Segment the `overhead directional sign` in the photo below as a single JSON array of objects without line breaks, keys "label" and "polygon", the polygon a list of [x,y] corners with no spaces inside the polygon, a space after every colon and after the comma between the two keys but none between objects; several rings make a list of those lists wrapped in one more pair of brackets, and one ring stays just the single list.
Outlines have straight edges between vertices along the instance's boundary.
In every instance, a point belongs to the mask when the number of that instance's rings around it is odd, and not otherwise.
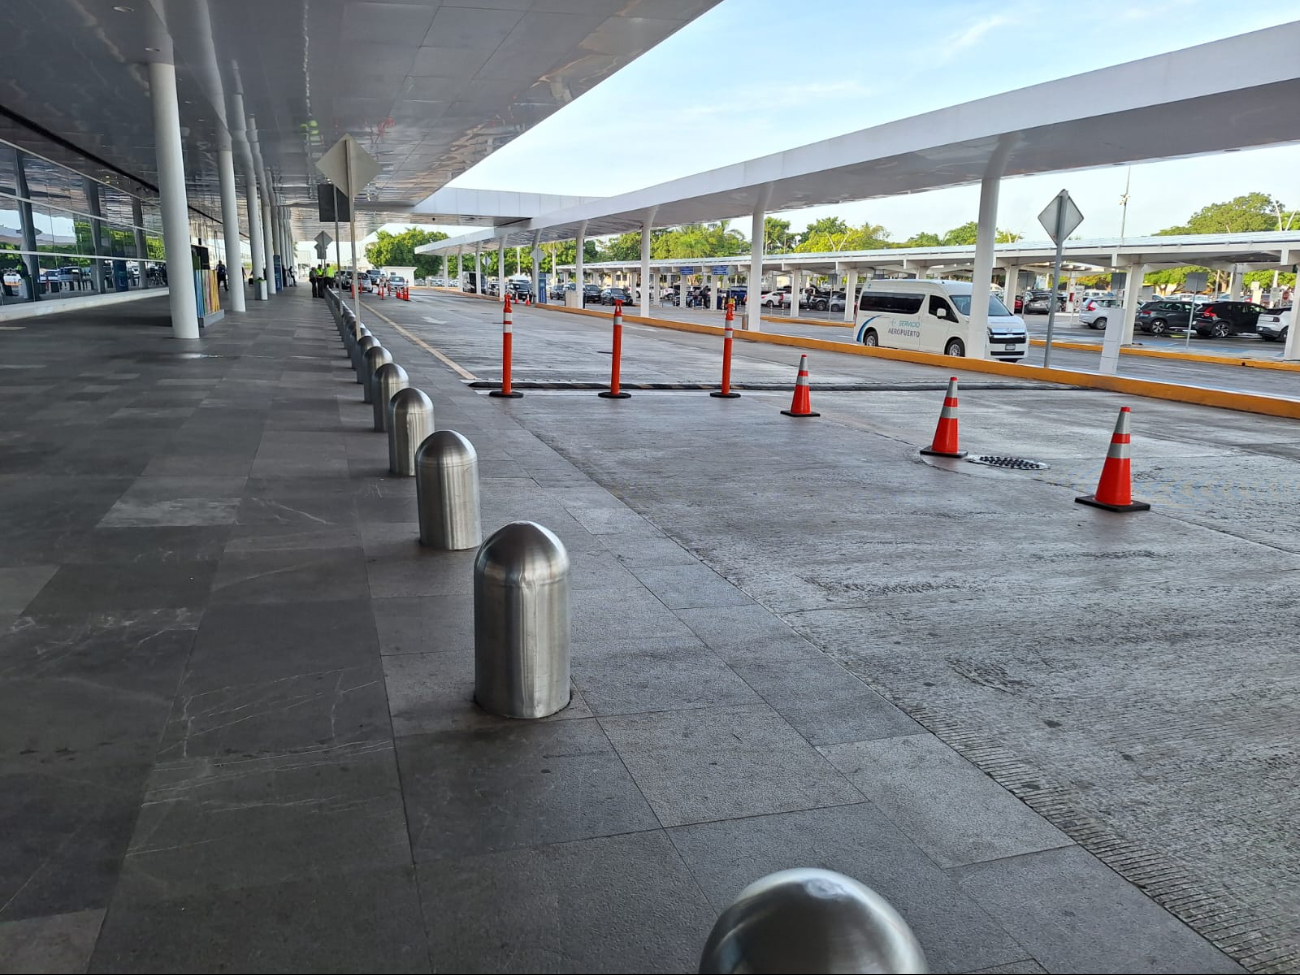
[{"label": "overhead directional sign", "polygon": [[327,250],[330,243],[332,243],[332,239],[326,232],[322,231],[315,237],[316,247],[316,253],[319,260],[325,260],[327,256]]},{"label": "overhead directional sign", "polygon": [[317,169],[338,187],[345,188],[349,198],[354,198],[378,175],[380,168],[376,160],[366,152],[350,134],[345,134],[316,164]]},{"label": "overhead directional sign", "polygon": [[732,272],[732,268],[726,265],[713,265],[710,272],[714,275],[727,275]]},{"label": "overhead directional sign", "polygon": [[1063,189],[1040,214],[1038,219],[1054,243],[1061,244],[1078,228],[1084,218],[1067,191]]}]

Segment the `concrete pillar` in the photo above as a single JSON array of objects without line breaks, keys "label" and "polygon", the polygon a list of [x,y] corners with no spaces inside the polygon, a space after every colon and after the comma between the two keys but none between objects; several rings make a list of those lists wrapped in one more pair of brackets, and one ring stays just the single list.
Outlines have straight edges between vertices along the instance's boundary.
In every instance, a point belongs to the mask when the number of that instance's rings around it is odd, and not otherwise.
[{"label": "concrete pillar", "polygon": [[1008,265],[1003,266],[1005,282],[1003,291],[1004,297],[1004,303],[1010,313],[1015,314],[1014,299],[1017,288],[1019,269],[1018,265]]},{"label": "concrete pillar", "polygon": [[[505,298],[506,290],[506,277],[505,264],[506,246],[505,237],[498,240],[498,267],[499,297]],[[448,256],[448,271],[450,268],[450,256]],[[450,272],[449,274],[449,284],[450,282]]]},{"label": "concrete pillar", "polygon": [[1145,274],[1145,265],[1130,265],[1126,270],[1126,282],[1124,302],[1121,314],[1118,321],[1108,317],[1103,346],[1100,368],[1102,373],[1113,375],[1117,374],[1121,347],[1132,343],[1135,317],[1138,306],[1142,279]]},{"label": "concrete pillar", "polygon": [[1067,276],[1067,301],[1066,312],[1073,315],[1077,310],[1080,304],[1077,289],[1077,272],[1070,272]]},{"label": "concrete pillar", "polygon": [[541,258],[537,253],[540,247],[540,239],[541,231],[535,231],[530,250],[531,270],[531,278],[533,298],[535,302],[540,301],[540,274]]},{"label": "concrete pillar", "polygon": [[139,274],[139,288],[144,289],[148,287],[146,268],[147,242],[145,232],[143,228],[144,221],[141,200],[133,195],[131,199],[132,213],[132,221],[134,228],[135,247]]},{"label": "concrete pillar", "polygon": [[196,298],[193,283],[188,208],[174,64],[151,62],[149,68],[152,109],[169,292],[169,301],[174,338],[198,339],[199,333]]},{"label": "concrete pillar", "polygon": [[267,295],[273,295],[276,291],[274,276],[274,266],[273,257],[275,248],[274,239],[275,232],[271,212],[272,208],[269,198],[270,189],[263,183],[263,191],[260,202],[263,233],[263,261],[267,283]]},{"label": "concrete pillar", "polygon": [[246,208],[250,231],[250,242],[251,278],[264,277],[264,251],[260,202],[256,177],[251,168],[245,173],[245,188]]},{"label": "concrete pillar", "polygon": [[475,254],[474,269],[476,281],[476,293],[481,294],[486,293],[482,264],[482,243],[475,244]]},{"label": "concrete pillar", "polygon": [[242,259],[240,241],[237,194],[235,180],[232,148],[227,146],[219,148],[218,159],[222,220],[229,293],[221,295],[221,301],[233,312],[246,312],[245,297],[240,270]]},{"label": "concrete pillar", "polygon": [[985,358],[987,350],[987,316],[996,237],[996,219],[1001,175],[992,175],[982,178],[975,257],[972,272],[972,293],[969,335],[967,339],[966,356],[973,358]]},{"label": "concrete pillar", "polygon": [[1239,265],[1233,265],[1231,270],[1229,292],[1230,300],[1241,300],[1242,274]]},{"label": "concrete pillar", "polygon": [[[575,271],[575,288],[577,296],[576,307],[583,307],[584,299],[583,299],[585,280],[585,246],[587,222],[583,221],[580,225],[576,240]],[[635,294],[630,290],[628,294]]]},{"label": "concrete pillar", "polygon": [[653,207],[646,215],[643,221],[642,229],[639,277],[641,294],[640,301],[640,313],[642,317],[650,317],[650,291],[651,277],[650,272],[651,238],[655,211]]},{"label": "concrete pillar", "polygon": [[856,292],[858,280],[858,272],[855,268],[848,271],[845,289],[845,307],[843,317],[844,322],[856,322]]},{"label": "concrete pillar", "polygon": [[753,213],[753,222],[751,234],[751,256],[747,292],[747,313],[744,324],[746,330],[756,332],[761,331],[761,293],[764,252],[764,229],[767,203],[770,195],[770,187],[765,187],[760,191]]}]

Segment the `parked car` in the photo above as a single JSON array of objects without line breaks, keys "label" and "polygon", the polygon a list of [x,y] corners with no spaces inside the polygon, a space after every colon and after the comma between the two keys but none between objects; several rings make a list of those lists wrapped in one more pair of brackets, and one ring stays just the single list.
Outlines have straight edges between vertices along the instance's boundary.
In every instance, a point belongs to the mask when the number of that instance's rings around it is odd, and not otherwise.
[{"label": "parked car", "polygon": [[1024,301],[1024,295],[1017,295],[1014,299],[1014,305],[1013,312],[1020,315],[1023,311]]},{"label": "parked car", "polygon": [[665,303],[676,305],[680,305],[680,299],[676,288],[669,286],[662,288],[659,292],[659,301],[661,305]]},{"label": "parked car", "polygon": [[621,301],[624,305],[628,305],[632,304],[632,298],[626,288],[620,287],[610,287],[602,290],[600,294],[600,304],[613,305],[617,301]]},{"label": "parked car", "polygon": [[400,275],[390,275],[388,278],[388,286],[391,292],[401,288],[405,288],[408,286],[405,278]]},{"label": "parked car", "polygon": [[601,303],[602,299],[603,290],[600,285],[594,284],[586,284],[583,286],[584,304],[596,304]]},{"label": "parked car", "polygon": [[1256,327],[1257,334],[1266,341],[1285,341],[1288,335],[1290,322],[1293,315],[1293,306],[1283,306],[1277,308],[1267,309],[1259,316]]},{"label": "parked car", "polygon": [[1259,316],[1266,310],[1261,306],[1247,301],[1216,301],[1200,306],[1196,314],[1194,325],[1197,335],[1203,338],[1223,338],[1231,335],[1255,332]]},{"label": "parked car", "polygon": [[1108,317],[1122,317],[1122,303],[1119,299],[1112,297],[1094,297],[1086,298],[1079,312],[1079,319],[1081,324],[1094,329],[1103,330],[1107,327]]},{"label": "parked car", "polygon": [[576,291],[576,284],[569,284],[555,283],[548,290],[548,297],[555,300],[560,301],[564,300],[567,291]]},{"label": "parked car", "polygon": [[1135,317],[1135,327],[1146,334],[1164,334],[1171,328],[1186,328],[1190,320],[1193,306],[1190,302],[1164,299],[1145,302],[1138,310]]},{"label": "parked car", "polygon": [[781,290],[774,290],[762,294],[761,301],[763,307],[770,308],[780,308],[788,306],[790,298],[789,294]]},{"label": "parked car", "polygon": [[801,300],[801,305],[814,310],[823,311],[828,311],[831,295],[828,291],[820,290],[815,290],[807,294],[806,303]]},{"label": "parked car", "polygon": [[[1047,314],[1050,310],[1050,305],[1052,298],[1053,292],[1049,290],[1031,290],[1025,294],[1022,309],[1025,314]],[[1065,310],[1067,296],[1063,293],[1056,292],[1057,311]]]}]

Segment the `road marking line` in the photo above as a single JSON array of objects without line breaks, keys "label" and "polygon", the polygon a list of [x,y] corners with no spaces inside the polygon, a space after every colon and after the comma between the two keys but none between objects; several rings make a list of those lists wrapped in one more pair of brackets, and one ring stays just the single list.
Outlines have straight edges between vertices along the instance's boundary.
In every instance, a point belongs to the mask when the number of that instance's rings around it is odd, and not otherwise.
[{"label": "road marking line", "polygon": [[366,309],[386,322],[405,337],[428,352],[449,367],[464,379],[471,381],[478,381],[477,377],[454,361],[382,313],[367,304],[362,304]]},{"label": "road marking line", "polygon": [[424,321],[434,325],[446,325],[448,322],[433,317],[427,316],[423,316]]}]

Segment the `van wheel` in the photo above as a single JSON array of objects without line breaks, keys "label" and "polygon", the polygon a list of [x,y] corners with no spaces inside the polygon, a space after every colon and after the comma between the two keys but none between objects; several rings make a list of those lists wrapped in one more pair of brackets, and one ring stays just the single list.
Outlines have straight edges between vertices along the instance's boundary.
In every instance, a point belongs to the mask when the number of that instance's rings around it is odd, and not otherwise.
[{"label": "van wheel", "polygon": [[1105,330],[1107,323],[1107,318],[1102,317],[1094,320],[1094,321],[1091,327],[1098,330]]},{"label": "van wheel", "polygon": [[879,344],[877,332],[873,329],[868,329],[865,333],[862,340],[862,345],[870,347],[877,347]]},{"label": "van wheel", "polygon": [[960,339],[953,338],[947,343],[944,354],[949,356],[964,357],[965,353],[964,344]]}]

